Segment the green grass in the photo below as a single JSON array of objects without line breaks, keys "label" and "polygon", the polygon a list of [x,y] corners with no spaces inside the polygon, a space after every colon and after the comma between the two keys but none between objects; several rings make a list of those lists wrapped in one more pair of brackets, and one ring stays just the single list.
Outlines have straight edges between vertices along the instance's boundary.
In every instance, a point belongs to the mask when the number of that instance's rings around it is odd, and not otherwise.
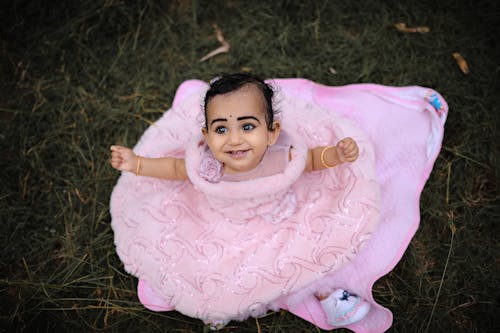
[{"label": "green grass", "polygon": [[[0,326],[5,331],[33,331],[200,332],[207,330],[200,321],[174,312],[154,313],[144,309],[136,298],[136,279],[125,273],[114,249],[108,206],[109,196],[119,174],[108,166],[108,145],[118,143],[133,146],[144,130],[168,109],[179,84],[190,78],[208,80],[222,72],[248,70],[265,77],[303,77],[328,85],[370,82],[396,86],[417,85],[432,87],[444,95],[450,106],[443,148],[421,197],[421,225],[399,265],[374,285],[375,298],[394,312],[393,332],[492,332],[499,327],[499,230],[498,145],[499,66],[495,24],[500,12],[487,1],[255,1],[114,1],[16,1],[1,5],[0,52],[0,142],[1,158],[0,217],[2,225],[0,236]],[[239,323],[233,322],[222,332],[319,332],[318,328],[284,311]],[[211,23],[216,22],[232,46],[231,51],[200,63],[199,58],[218,46]],[[396,22],[430,26],[430,34],[404,34],[393,29]],[[452,57],[452,52],[460,52],[468,61],[471,72],[464,76]],[[330,66],[338,72],[331,75]]]}]

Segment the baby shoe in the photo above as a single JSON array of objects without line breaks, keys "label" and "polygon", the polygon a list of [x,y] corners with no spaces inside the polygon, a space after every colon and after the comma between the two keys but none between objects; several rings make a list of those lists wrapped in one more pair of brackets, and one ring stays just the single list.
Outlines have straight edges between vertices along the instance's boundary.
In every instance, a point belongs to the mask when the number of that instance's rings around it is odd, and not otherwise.
[{"label": "baby shoe", "polygon": [[227,325],[228,321],[223,321],[225,322],[213,323],[208,324],[208,327],[210,331],[217,331],[222,329]]},{"label": "baby shoe", "polygon": [[341,289],[337,289],[328,296],[328,297],[320,301],[322,307],[326,314],[328,324],[335,326],[345,326],[356,322],[362,319],[369,312],[370,304],[359,296],[352,294],[345,290]]}]

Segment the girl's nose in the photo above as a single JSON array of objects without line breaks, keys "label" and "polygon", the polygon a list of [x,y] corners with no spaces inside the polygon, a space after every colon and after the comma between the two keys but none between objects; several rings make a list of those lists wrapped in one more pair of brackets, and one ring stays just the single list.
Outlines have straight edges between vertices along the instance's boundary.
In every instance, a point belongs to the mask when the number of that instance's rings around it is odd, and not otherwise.
[{"label": "girl's nose", "polygon": [[237,131],[231,131],[229,137],[229,143],[234,145],[239,144],[243,141],[242,140],[240,133]]}]

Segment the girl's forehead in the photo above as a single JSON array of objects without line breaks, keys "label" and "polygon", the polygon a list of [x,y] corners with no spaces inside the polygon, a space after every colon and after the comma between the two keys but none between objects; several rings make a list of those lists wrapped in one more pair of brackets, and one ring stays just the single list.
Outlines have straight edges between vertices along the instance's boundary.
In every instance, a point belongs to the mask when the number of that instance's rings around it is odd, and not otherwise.
[{"label": "girl's forehead", "polygon": [[247,87],[243,87],[233,92],[213,97],[207,106],[207,117],[234,116],[247,115],[249,114],[254,115],[264,115],[266,107],[263,95],[256,87],[251,86]]}]

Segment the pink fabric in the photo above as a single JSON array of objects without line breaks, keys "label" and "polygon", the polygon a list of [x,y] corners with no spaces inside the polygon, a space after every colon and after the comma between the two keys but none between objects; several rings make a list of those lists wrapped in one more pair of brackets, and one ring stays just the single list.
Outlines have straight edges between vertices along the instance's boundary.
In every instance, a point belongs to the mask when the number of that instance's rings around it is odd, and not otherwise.
[{"label": "pink fabric", "polygon": [[147,308],[153,311],[161,312],[166,311],[171,311],[175,309],[168,301],[161,297],[143,280],[139,280],[137,290],[138,288],[138,297],[141,303]]},{"label": "pink fabric", "polygon": [[202,158],[198,168],[198,172],[201,177],[207,181],[213,183],[219,183],[223,175],[223,163],[219,162],[208,150]]},{"label": "pink fabric", "polygon": [[[348,327],[357,332],[383,332],[391,326],[392,313],[376,303],[371,294],[372,283],[392,269],[402,256],[419,223],[419,196],[439,152],[447,110],[446,102],[440,97],[445,110],[438,113],[426,99],[433,90],[419,87],[395,88],[369,84],[338,87],[326,87],[303,79],[281,79],[272,81],[281,91],[279,108],[282,112],[282,127],[300,133],[295,138],[299,149],[284,173],[253,185],[246,182],[221,187],[198,179],[190,173],[191,182],[162,181],[123,173],[111,197],[112,224],[117,251],[127,271],[140,278],[139,291],[141,302],[153,310],[175,309],[191,316],[215,323],[260,314],[269,309],[284,308],[325,329],[331,329],[314,293],[341,287],[368,300],[373,305],[365,319]],[[192,137],[199,133],[196,121],[206,84],[200,81],[187,81],[179,87],[171,110],[146,131],[134,151],[146,156],[182,155],[189,144],[196,152],[197,142]],[[234,220],[214,210],[204,195],[245,200],[287,191],[292,188],[297,200],[297,210],[280,223],[274,224],[257,214],[247,220]],[[362,151],[359,160],[353,164],[311,174],[300,175],[300,140],[308,146],[332,144],[344,136],[353,136],[358,142]],[[188,153],[186,158],[197,159],[200,154]],[[381,201],[377,201],[379,185]],[[380,214],[380,225],[375,229]]]}]

